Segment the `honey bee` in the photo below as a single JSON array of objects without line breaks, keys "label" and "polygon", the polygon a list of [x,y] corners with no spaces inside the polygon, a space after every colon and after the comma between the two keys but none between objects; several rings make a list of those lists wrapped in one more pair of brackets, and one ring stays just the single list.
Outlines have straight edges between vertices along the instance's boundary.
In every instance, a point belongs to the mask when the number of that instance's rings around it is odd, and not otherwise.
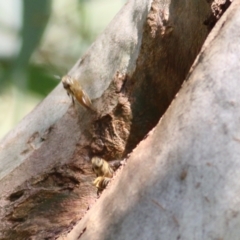
[{"label": "honey bee", "polygon": [[113,171],[114,173],[113,169],[112,169],[107,161],[99,157],[95,156],[96,157],[93,157],[91,161],[92,163],[92,169],[97,176],[97,177],[102,176],[111,178],[113,175]]},{"label": "honey bee", "polygon": [[104,190],[108,184],[110,182],[111,178],[104,177],[100,176],[101,177],[97,177],[93,182],[93,184],[98,190],[97,194],[98,192],[98,194]]},{"label": "honey bee", "polygon": [[110,180],[113,176],[114,171],[113,170],[107,161],[99,157],[95,156],[96,157],[93,157],[91,161],[92,163],[92,169],[95,174],[96,174],[97,178],[93,181],[93,186],[94,184],[97,188],[99,193],[100,190],[100,192],[106,187]]},{"label": "honey bee", "polygon": [[68,96],[70,96],[72,99],[73,106],[75,103],[75,99],[83,106],[88,109],[92,109],[93,111],[91,99],[89,97],[84,91],[81,86],[79,82],[80,81],[78,81],[70,76],[71,75],[66,75],[62,78],[62,82],[63,86],[67,92]]}]

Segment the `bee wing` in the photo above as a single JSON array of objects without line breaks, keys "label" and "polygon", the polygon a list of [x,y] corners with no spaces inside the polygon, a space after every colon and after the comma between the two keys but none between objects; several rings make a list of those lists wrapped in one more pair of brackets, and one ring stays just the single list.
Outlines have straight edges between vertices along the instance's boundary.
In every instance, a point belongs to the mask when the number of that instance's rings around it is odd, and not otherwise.
[{"label": "bee wing", "polygon": [[53,75],[54,79],[61,80],[61,77],[58,75],[54,75],[56,74]]},{"label": "bee wing", "polygon": [[111,175],[111,178],[113,176],[114,172],[114,171],[109,165],[109,171]]},{"label": "bee wing", "polygon": [[72,104],[75,105],[75,101],[73,96],[71,95],[72,100]]},{"label": "bee wing", "polygon": [[82,96],[82,100],[85,105],[89,107],[93,104],[92,103],[90,99],[86,93],[82,90],[83,94]]},{"label": "bee wing", "polygon": [[121,165],[121,160],[113,160],[109,162],[109,164],[113,171],[116,171],[122,164]]}]

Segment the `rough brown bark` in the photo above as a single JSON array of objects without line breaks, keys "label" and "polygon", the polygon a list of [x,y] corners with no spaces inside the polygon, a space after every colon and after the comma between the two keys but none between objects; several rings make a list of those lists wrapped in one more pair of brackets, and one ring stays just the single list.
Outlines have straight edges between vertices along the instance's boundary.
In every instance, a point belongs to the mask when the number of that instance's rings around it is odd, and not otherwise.
[{"label": "rough brown bark", "polygon": [[[88,111],[79,106],[74,108],[63,89],[60,85],[2,141],[0,147],[1,155],[0,176],[1,210],[0,239],[51,239],[72,228],[96,198],[96,192],[91,183],[94,178],[89,160],[94,155],[99,155],[108,160],[123,158],[132,150],[157,123],[176,94],[185,78],[207,35],[207,30],[203,23],[210,11],[207,3],[198,0],[181,2],[177,1],[168,2],[143,0],[139,1],[132,0],[127,3],[100,37],[92,46],[83,58],[78,61],[69,74],[78,79],[92,100],[97,112]],[[103,211],[107,208],[105,199],[109,197],[114,202],[116,192],[107,191],[97,204]],[[126,185],[127,178],[121,173],[117,177]],[[121,199],[129,197],[120,189]],[[76,236],[80,236],[85,228],[80,227]],[[101,232],[95,239],[105,239]],[[139,192],[142,186],[138,186],[135,191]],[[138,178],[143,179],[140,172]],[[73,236],[69,239],[78,239]],[[127,173],[132,174],[128,169]]]}]

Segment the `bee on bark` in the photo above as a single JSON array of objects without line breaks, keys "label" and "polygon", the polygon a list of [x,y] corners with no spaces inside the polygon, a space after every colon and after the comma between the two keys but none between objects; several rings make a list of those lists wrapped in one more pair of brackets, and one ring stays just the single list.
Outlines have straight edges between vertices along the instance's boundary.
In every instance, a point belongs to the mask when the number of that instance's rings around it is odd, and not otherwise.
[{"label": "bee on bark", "polygon": [[72,99],[73,106],[75,103],[75,99],[83,106],[88,109],[92,109],[93,110],[91,99],[89,97],[84,91],[81,86],[78,80],[75,79],[69,75],[65,75],[62,79],[62,82],[63,86],[67,92],[68,96],[70,96]]},{"label": "bee on bark", "polygon": [[92,163],[92,169],[95,174],[96,174],[97,178],[93,181],[93,185],[97,187],[98,191],[99,192],[100,192],[106,187],[110,180],[113,176],[114,171],[113,170],[107,161],[99,157],[95,156],[96,157],[93,157],[91,161]]},{"label": "bee on bark", "polygon": [[99,194],[100,193],[105,189],[109,182],[110,182],[111,178],[100,176],[101,177],[97,177],[93,182],[93,185],[98,189],[97,193]]}]

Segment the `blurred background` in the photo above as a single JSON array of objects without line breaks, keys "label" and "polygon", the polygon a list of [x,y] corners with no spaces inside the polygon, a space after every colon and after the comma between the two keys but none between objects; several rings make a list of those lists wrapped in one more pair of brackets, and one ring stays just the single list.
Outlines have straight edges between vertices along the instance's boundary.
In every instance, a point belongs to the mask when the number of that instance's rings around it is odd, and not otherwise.
[{"label": "blurred background", "polygon": [[116,14],[127,0],[26,0],[0,0],[0,140],[8,132],[48,94],[60,81],[56,76],[62,77],[84,53],[91,44],[110,22]]}]

